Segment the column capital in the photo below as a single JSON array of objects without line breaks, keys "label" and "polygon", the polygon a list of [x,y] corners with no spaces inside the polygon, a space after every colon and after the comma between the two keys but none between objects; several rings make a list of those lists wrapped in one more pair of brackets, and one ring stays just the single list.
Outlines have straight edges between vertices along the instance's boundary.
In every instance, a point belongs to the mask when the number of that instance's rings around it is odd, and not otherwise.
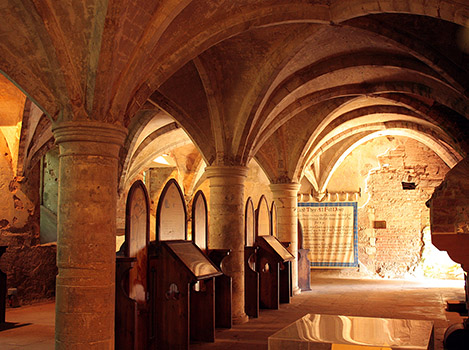
[{"label": "column capital", "polygon": [[242,166],[208,166],[205,170],[208,179],[216,177],[226,177],[224,178],[233,177],[241,177],[246,178],[248,173],[248,167]]},{"label": "column capital", "polygon": [[276,183],[274,184],[270,184],[269,186],[270,188],[273,193],[284,192],[291,192],[290,195],[296,197],[298,192],[300,188],[300,184],[298,183]]},{"label": "column capital", "polygon": [[82,154],[83,155],[89,155],[117,157],[120,147],[123,146],[127,133],[127,129],[121,126],[95,121],[69,121],[65,122],[57,123],[51,128],[57,144],[61,147],[61,156],[74,155]]}]

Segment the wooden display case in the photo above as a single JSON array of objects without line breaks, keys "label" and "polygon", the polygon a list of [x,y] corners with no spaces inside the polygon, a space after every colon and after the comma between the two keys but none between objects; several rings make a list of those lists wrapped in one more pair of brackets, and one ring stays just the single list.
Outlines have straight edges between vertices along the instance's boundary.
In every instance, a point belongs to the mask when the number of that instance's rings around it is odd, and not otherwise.
[{"label": "wooden display case", "polygon": [[152,300],[154,299],[155,331],[158,350],[173,349],[189,349],[190,340],[199,341],[214,341],[215,327],[214,300],[214,278],[223,274],[206,256],[197,246],[190,241],[174,240],[176,241],[163,241],[158,244],[157,259],[151,259],[151,267],[156,273],[155,288]]},{"label": "wooden display case", "polygon": [[[290,271],[289,262],[295,258],[282,244],[278,239],[269,235],[264,236],[258,236],[256,239],[256,244],[259,248],[257,255],[257,270],[259,273],[259,288],[260,286],[259,299],[260,307],[270,309],[278,309],[280,301],[280,294],[284,295],[286,294],[290,295],[290,284],[281,279],[280,270],[283,269],[287,272]],[[287,275],[287,282],[289,279],[289,275]]]}]

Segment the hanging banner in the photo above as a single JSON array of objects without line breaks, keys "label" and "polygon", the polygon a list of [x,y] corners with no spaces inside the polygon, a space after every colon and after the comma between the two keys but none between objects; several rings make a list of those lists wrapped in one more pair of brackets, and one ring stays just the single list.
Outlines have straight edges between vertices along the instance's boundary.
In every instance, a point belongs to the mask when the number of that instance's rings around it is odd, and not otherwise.
[{"label": "hanging banner", "polygon": [[357,202],[347,202],[315,203],[309,202],[307,203],[298,203],[298,215],[303,231],[303,247],[310,250],[308,257],[311,262],[311,267],[358,267],[358,257],[357,238],[358,234],[357,213]]}]

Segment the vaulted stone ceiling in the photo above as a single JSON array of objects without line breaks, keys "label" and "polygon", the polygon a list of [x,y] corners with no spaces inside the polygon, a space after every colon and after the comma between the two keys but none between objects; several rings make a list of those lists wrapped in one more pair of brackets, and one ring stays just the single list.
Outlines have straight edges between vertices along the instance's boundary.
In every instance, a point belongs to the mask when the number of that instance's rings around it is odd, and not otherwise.
[{"label": "vaulted stone ceiling", "polygon": [[4,19],[0,24],[0,69],[21,87],[34,102],[55,122],[90,119],[126,125],[130,132],[121,160],[123,177],[136,173],[155,153],[194,142],[206,164],[231,165],[246,165],[254,156],[272,182],[297,181],[305,174],[318,191],[324,188],[330,173],[345,154],[365,140],[387,134],[396,134],[414,138],[430,146],[451,166],[468,153],[469,81],[468,44],[463,41],[469,29],[469,4],[465,0],[445,1],[412,0],[288,1],[278,0],[174,1],[102,0],[49,2],[31,0],[2,2],[1,11]]}]

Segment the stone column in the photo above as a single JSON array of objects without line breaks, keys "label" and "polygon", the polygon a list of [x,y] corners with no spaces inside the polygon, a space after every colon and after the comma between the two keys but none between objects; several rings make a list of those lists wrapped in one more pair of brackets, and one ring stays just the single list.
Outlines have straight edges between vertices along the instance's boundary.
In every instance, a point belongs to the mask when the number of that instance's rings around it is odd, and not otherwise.
[{"label": "stone column", "polygon": [[248,321],[248,317],[245,313],[244,293],[245,295],[244,281],[244,185],[247,176],[248,168],[239,166],[211,166],[206,168],[206,172],[210,182],[209,213],[209,234],[208,245],[209,249],[231,249],[231,253],[224,261],[224,270],[226,274],[232,277],[232,315],[234,324],[240,324]]},{"label": "stone column", "polygon": [[92,121],[85,122],[63,122],[53,126],[53,132],[60,149],[59,168],[58,229],[57,263],[58,273],[56,284],[56,314],[55,349],[114,349],[115,256],[118,155],[126,134],[125,128]]},{"label": "stone column", "polygon": [[288,250],[295,256],[295,260],[292,263],[292,290],[295,295],[300,294],[301,291],[298,286],[298,230],[297,223],[298,219],[297,200],[297,196],[300,185],[297,183],[283,183],[279,184],[271,184],[270,186],[277,209],[278,237],[281,242],[292,242]]}]

